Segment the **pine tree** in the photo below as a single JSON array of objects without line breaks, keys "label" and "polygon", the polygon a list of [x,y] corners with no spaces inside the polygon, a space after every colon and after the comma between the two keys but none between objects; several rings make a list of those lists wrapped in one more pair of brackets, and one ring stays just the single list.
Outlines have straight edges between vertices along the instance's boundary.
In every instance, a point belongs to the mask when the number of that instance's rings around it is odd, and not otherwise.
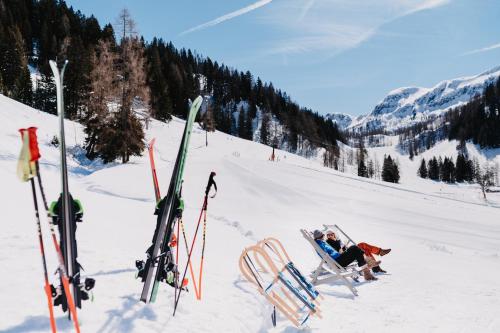
[{"label": "pine tree", "polygon": [[212,104],[209,102],[206,107],[205,113],[202,116],[202,122],[204,130],[208,132],[212,132],[215,131],[216,126]]},{"label": "pine tree", "polygon": [[441,156],[439,156],[438,161],[439,178],[437,179],[442,180],[443,176],[443,160]]},{"label": "pine tree", "polygon": [[151,105],[153,118],[163,121],[170,121],[173,110],[172,103],[170,96],[168,84],[162,70],[162,66],[158,48],[153,40],[153,44],[150,48],[149,53],[149,68],[148,83],[151,90]]},{"label": "pine tree", "polygon": [[385,156],[384,154],[384,160],[382,170],[382,180],[388,182],[393,182],[392,173],[392,159],[390,155],[389,156]]},{"label": "pine tree", "polygon": [[411,139],[408,144],[409,144],[409,159],[412,160],[413,160],[414,156],[413,142]]},{"label": "pine tree", "polygon": [[453,162],[447,157],[445,157],[441,167],[441,177],[442,181],[446,182],[451,183],[455,181],[455,168]]},{"label": "pine tree", "polygon": [[260,133],[260,142],[263,144],[268,145],[269,143],[269,131],[270,117],[268,113],[264,112],[263,112],[261,124]]},{"label": "pine tree", "polygon": [[249,108],[245,114],[246,119],[245,120],[245,138],[249,140],[253,140],[253,118],[251,110],[251,108]]},{"label": "pine tree", "polygon": [[4,88],[8,96],[26,104],[31,105],[33,100],[32,87],[31,79],[24,47],[24,42],[19,27],[15,26],[7,32],[7,44],[0,62],[3,68],[2,73]]},{"label": "pine tree", "polygon": [[455,168],[456,180],[458,182],[463,182],[466,180],[467,174],[467,162],[465,156],[462,154],[458,154],[456,160],[456,170]]},{"label": "pine tree", "polygon": [[41,72],[41,79],[37,81],[33,104],[35,108],[52,114],[57,114],[56,101],[56,87],[54,81],[51,76]]},{"label": "pine tree", "polygon": [[364,141],[362,137],[361,139],[360,137],[358,147],[359,145],[357,157],[358,172],[358,176],[363,177],[368,177],[368,175],[367,168],[365,163],[365,159],[367,152],[365,148],[364,147]]},{"label": "pine tree", "polygon": [[437,161],[436,157],[433,157],[429,162],[428,171],[428,175],[431,180],[439,180],[439,174],[440,174],[438,161]]},{"label": "pine tree", "polygon": [[136,24],[127,8],[123,8],[120,12],[118,17],[115,23],[115,29],[120,39],[133,38],[137,35]]},{"label": "pine tree", "polygon": [[84,131],[86,135],[85,142],[85,147],[88,158],[93,159],[99,156],[108,161],[112,161],[115,159],[113,155],[109,155],[105,151],[112,150],[107,148],[111,143],[111,140],[115,134],[115,130],[112,124],[112,115],[109,110],[109,104],[117,100],[118,92],[116,83],[117,73],[117,67],[116,69],[117,58],[116,54],[112,51],[112,43],[109,41],[100,41],[95,54],[92,58],[93,68],[90,74],[91,93],[86,106],[87,112],[84,118],[85,127]]},{"label": "pine tree", "polygon": [[428,173],[426,163],[424,158],[422,158],[420,167],[419,167],[418,171],[418,175],[422,178],[426,178],[428,177]]},{"label": "pine tree", "polygon": [[474,179],[475,171],[474,164],[472,160],[468,159],[467,161],[466,159],[466,168],[465,177],[464,179],[469,182],[472,182]]},{"label": "pine tree", "polygon": [[140,106],[148,110],[150,94],[149,89],[146,84],[145,60],[143,47],[138,38],[126,38],[122,40],[120,47],[120,79],[118,83],[118,87],[121,92],[120,101],[120,108],[119,112],[115,114],[114,128],[116,129],[115,135],[111,143],[115,145],[116,150],[108,150],[109,154],[106,156],[106,160],[112,160],[114,153],[121,157],[123,163],[127,163],[132,155],[140,156],[145,147],[144,138],[144,132],[141,124],[134,110],[134,106]]},{"label": "pine tree", "polygon": [[91,53],[91,49],[84,46],[80,37],[76,36],[71,38],[66,53],[61,57],[67,59],[69,61],[65,75],[65,104],[67,117],[71,119],[79,119],[82,117],[83,107],[89,97],[90,91]]},{"label": "pine tree", "polygon": [[371,159],[368,161],[367,170],[367,175],[369,178],[373,178],[375,174],[374,164],[372,160]]},{"label": "pine tree", "polygon": [[395,160],[394,162],[393,160],[392,166],[393,182],[395,183],[399,183],[400,178],[399,167]]},{"label": "pine tree", "polygon": [[358,168],[357,173],[358,171],[358,176],[363,177],[368,177],[368,173],[367,168],[365,165],[364,159],[360,159],[358,163]]},{"label": "pine tree", "polygon": [[382,180],[387,182],[398,183],[400,178],[399,172],[399,168],[396,162],[392,159],[390,155],[386,156],[384,156],[384,160],[382,172]]},{"label": "pine tree", "polygon": [[238,132],[238,136],[241,138],[247,139],[247,132],[246,119],[246,115],[243,106],[241,106],[238,113],[238,124],[237,128]]}]

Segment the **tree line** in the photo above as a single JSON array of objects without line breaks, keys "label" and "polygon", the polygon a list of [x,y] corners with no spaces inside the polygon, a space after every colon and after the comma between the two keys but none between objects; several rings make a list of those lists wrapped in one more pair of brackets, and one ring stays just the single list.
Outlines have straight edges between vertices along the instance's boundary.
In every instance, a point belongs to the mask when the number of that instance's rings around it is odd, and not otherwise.
[{"label": "tree line", "polygon": [[484,165],[480,165],[477,159],[470,160],[465,153],[458,153],[455,164],[450,156],[443,159],[440,155],[437,159],[434,155],[427,163],[423,157],[422,159],[417,174],[422,178],[427,178],[436,181],[441,181],[449,183],[461,183],[466,182],[479,184],[482,190],[484,196],[486,199],[486,193],[491,186],[495,186],[499,183],[498,176],[499,168],[498,164],[494,164],[486,162]]},{"label": "tree line", "polygon": [[476,144],[478,144],[482,147],[496,148],[500,147],[500,78],[497,81],[488,85],[482,95],[478,96],[468,103],[449,112],[447,116],[449,123],[449,128],[448,135],[449,139],[456,139],[462,141],[466,141],[470,140]]}]

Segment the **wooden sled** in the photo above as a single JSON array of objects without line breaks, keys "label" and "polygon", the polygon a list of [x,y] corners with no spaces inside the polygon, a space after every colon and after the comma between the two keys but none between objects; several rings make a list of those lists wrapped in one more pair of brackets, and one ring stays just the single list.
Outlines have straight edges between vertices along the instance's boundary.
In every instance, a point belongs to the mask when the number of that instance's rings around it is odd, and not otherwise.
[{"label": "wooden sled", "polygon": [[311,276],[313,285],[328,284],[338,281],[346,286],[351,291],[353,295],[357,296],[358,292],[351,281],[348,278],[355,280],[359,277],[360,273],[355,267],[347,267],[347,269],[341,266],[332,258],[326,253],[322,249],[315,241],[310,232],[304,229],[300,229],[303,236],[311,245],[320,257],[320,262],[317,268],[313,271]]},{"label": "wooden sled", "polygon": [[[274,262],[278,264],[278,267],[283,267],[300,287],[303,290],[308,294],[310,298],[316,302],[317,297],[322,301],[323,297],[316,289],[305,277],[298,269],[291,260],[289,256],[281,242],[275,238],[269,237],[271,238],[266,238],[257,243],[257,246],[261,247],[272,258]],[[256,261],[258,262],[260,258],[256,257]]]},{"label": "wooden sled", "polygon": [[[296,268],[290,260],[286,252],[280,242],[275,239],[266,239],[253,246],[246,248],[240,256],[239,265],[240,270],[245,278],[256,287],[259,292],[280,312],[288,318],[296,327],[300,327],[312,316],[316,316],[322,318],[319,306],[320,295],[316,290]],[[274,259],[270,256],[269,252],[273,253]],[[275,324],[275,317],[272,323]],[[263,247],[267,247],[266,251]]]}]

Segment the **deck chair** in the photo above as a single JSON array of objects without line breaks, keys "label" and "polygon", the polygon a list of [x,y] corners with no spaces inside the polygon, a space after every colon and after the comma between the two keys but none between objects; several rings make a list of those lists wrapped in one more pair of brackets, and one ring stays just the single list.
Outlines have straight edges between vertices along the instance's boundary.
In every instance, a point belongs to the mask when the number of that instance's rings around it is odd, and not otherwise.
[{"label": "deck chair", "polygon": [[315,241],[311,233],[304,229],[300,229],[303,236],[311,245],[320,257],[320,262],[317,268],[312,272],[312,285],[329,284],[335,281],[338,281],[346,286],[351,291],[353,295],[357,296],[358,292],[351,281],[347,278],[357,279],[361,273],[353,267],[347,269],[341,266],[325,252],[321,248]]},{"label": "deck chair", "polygon": [[[266,250],[263,249],[266,243],[257,243],[259,244],[244,249],[240,257],[239,264],[240,271],[247,280],[254,285],[261,294],[281,313],[286,317],[297,327],[302,327],[311,316],[316,316],[322,318],[319,306],[320,295],[312,286],[308,289],[307,284],[300,279],[298,274],[292,273],[287,269],[287,265],[276,264],[276,260],[280,261],[279,256],[278,259],[272,259]],[[274,311],[274,318],[272,314],[273,325],[276,325],[276,315]],[[299,283],[295,278],[296,276],[300,281]],[[251,258],[255,258],[255,264]],[[282,249],[276,248],[279,252]]]}]

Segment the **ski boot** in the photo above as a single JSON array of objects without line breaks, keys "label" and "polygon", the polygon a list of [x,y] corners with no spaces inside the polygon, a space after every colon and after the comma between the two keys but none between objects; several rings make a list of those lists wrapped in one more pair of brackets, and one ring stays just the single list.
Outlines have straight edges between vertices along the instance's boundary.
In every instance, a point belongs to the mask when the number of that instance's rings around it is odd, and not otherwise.
[{"label": "ski boot", "polygon": [[51,288],[51,292],[53,300],[53,305],[56,306],[62,305],[65,300],[63,296],[62,287],[63,286],[53,287],[55,286],[51,284],[50,286]]},{"label": "ski boot", "polygon": [[[90,298],[89,295],[90,290],[91,290],[94,288],[95,284],[95,279],[91,278],[85,278],[85,281],[79,285],[80,298],[83,300],[87,300]],[[91,295],[92,297],[93,300],[93,295]]]},{"label": "ski boot", "polygon": [[143,279],[145,274],[146,262],[142,260],[136,260],[135,265],[138,270],[136,274],[136,279],[139,278]]}]

